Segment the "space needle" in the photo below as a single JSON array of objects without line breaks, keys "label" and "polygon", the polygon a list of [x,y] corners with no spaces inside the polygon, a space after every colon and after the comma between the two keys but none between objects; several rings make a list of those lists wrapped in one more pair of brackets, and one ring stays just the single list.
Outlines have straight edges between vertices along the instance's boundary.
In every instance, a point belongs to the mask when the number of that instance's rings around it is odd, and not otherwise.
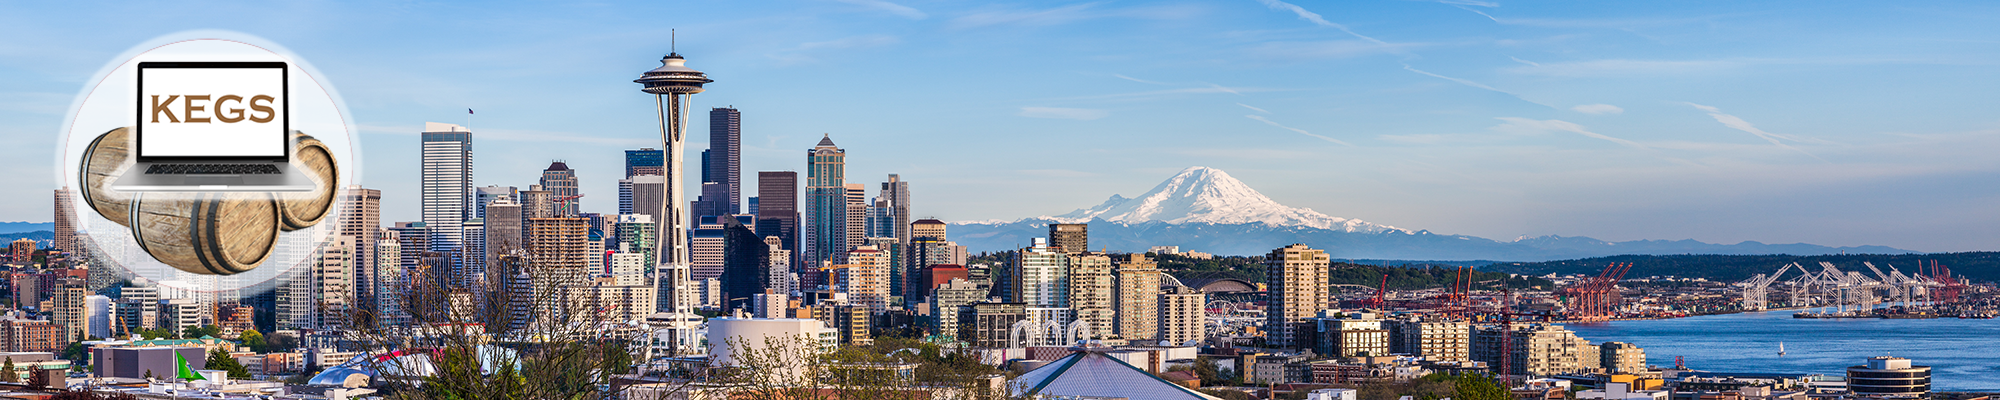
[{"label": "space needle", "polygon": [[[689,105],[692,94],[704,92],[703,85],[712,82],[704,73],[685,66],[685,58],[671,50],[661,61],[663,65],[646,72],[634,82],[644,85],[642,91],[655,96],[664,154],[663,171],[665,175],[663,203],[660,210],[663,221],[655,221],[656,229],[657,262],[653,275],[653,286],[659,291],[663,278],[671,289],[667,300],[671,310],[664,325],[654,327],[667,333],[668,356],[691,355],[698,339],[693,337],[701,318],[691,312],[688,295],[690,271],[688,242],[686,236],[687,212],[681,208],[685,203],[682,185],[683,157]],[[656,336],[647,347],[644,363],[652,362],[652,349],[660,340]]]}]

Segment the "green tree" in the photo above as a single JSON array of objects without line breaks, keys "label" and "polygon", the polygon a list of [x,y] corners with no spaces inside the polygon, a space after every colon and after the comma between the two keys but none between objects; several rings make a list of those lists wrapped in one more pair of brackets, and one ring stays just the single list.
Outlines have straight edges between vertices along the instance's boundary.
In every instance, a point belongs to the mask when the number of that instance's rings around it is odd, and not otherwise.
[{"label": "green tree", "polygon": [[261,353],[266,353],[268,346],[264,337],[261,333],[253,329],[242,331],[239,336],[239,341],[243,346],[248,347],[254,352]]},{"label": "green tree", "polygon": [[82,342],[73,342],[66,346],[62,353],[63,358],[80,364],[88,355],[88,349]]},{"label": "green tree", "polygon": [[230,353],[220,348],[215,348],[210,351],[207,358],[207,368],[210,369],[228,371],[230,378],[246,379],[251,377],[247,368],[231,356]]},{"label": "green tree", "polygon": [[18,373],[11,357],[6,357],[4,364],[4,366],[0,366],[0,382],[14,383],[19,382]]},{"label": "green tree", "polygon": [[191,326],[184,329],[182,338],[194,339],[206,336],[220,336],[221,332],[220,328],[213,325],[205,325],[201,326]]},{"label": "green tree", "polygon": [[1508,389],[1491,377],[1481,374],[1460,374],[1454,380],[1454,393],[1451,397],[1456,400],[1511,400],[1511,394]]}]

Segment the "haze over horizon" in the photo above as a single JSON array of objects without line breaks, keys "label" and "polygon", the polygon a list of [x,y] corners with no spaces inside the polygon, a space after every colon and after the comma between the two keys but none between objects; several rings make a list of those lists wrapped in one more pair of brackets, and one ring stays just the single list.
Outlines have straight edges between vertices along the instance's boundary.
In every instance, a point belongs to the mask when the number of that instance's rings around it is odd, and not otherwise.
[{"label": "haze over horizon", "polygon": [[872,186],[893,172],[912,182],[916,215],[958,221],[1057,215],[1143,192],[1188,166],[1214,166],[1283,205],[1402,228],[1501,239],[1554,234],[1615,241],[1649,239],[1888,246],[1921,251],[1993,250],[2000,235],[2000,159],[2000,118],[1992,117],[2000,53],[1992,3],[1542,4],[1453,0],[1332,3],[1241,1],[963,3],[938,1],[790,1],[781,5],[620,3],[528,5],[378,2],[305,2],[241,7],[233,16],[209,15],[214,4],[167,9],[129,4],[10,3],[0,7],[0,31],[24,40],[0,46],[0,167],[0,185],[14,189],[0,200],[0,221],[49,221],[56,133],[72,100],[98,68],[140,41],[189,29],[226,29],[264,37],[303,57],[340,91],[360,132],[363,186],[384,190],[382,222],[416,220],[417,133],[425,121],[465,124],[465,108],[475,109],[475,185],[529,186],[553,159],[579,170],[587,212],[614,212],[621,150],[658,146],[650,100],[631,82],[669,50],[668,29],[679,29],[678,52],[717,81],[694,99],[690,160],[706,145],[706,108],[732,106],[743,110],[745,188],[754,188],[755,170],[803,170],[804,153],[823,133],[849,152],[848,178]]}]

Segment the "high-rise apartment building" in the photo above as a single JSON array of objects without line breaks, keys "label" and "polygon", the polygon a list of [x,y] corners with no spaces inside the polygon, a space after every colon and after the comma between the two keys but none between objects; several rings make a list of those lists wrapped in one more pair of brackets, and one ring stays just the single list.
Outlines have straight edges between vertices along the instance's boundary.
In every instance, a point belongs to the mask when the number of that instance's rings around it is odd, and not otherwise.
[{"label": "high-rise apartment building", "polygon": [[530,185],[530,189],[517,192],[521,199],[516,201],[522,205],[522,218],[527,221],[536,218],[556,218],[563,217],[556,212],[555,197],[552,192],[546,190],[540,185]]},{"label": "high-rise apartment building", "polygon": [[1390,353],[1405,354],[1424,358],[1431,361],[1469,361],[1469,334],[1468,325],[1461,321],[1435,320],[1425,320],[1420,317],[1413,316],[1400,319],[1385,321],[1384,325],[1390,332]]},{"label": "high-rise apartment building", "polygon": [[[354,185],[342,189],[338,203],[341,209],[336,215],[335,235],[349,239],[355,246],[353,270],[348,273],[355,278],[354,290],[358,301],[356,305],[372,310],[375,290],[374,249],[381,223],[380,216],[381,191],[376,189],[369,189]],[[485,238],[468,238],[483,243]]]},{"label": "high-rise apartment building", "polygon": [[610,247],[621,249],[620,253],[640,253],[644,267],[643,273],[650,273],[656,263],[657,252],[655,238],[657,227],[655,221],[650,215],[644,214],[619,215],[615,227],[620,242]]},{"label": "high-rise apartment building", "polygon": [[1647,371],[1646,356],[1643,350],[1637,346],[1630,343],[1618,342],[1605,342],[1598,346],[1601,353],[1599,358],[1605,373],[1616,374],[1639,374]]},{"label": "high-rise apartment building", "polygon": [[1088,322],[1091,337],[1077,339],[1096,339],[1110,336],[1117,332],[1116,317],[1116,309],[1117,293],[1111,258],[1107,255],[1091,253],[1081,253],[1067,256],[1068,273],[1068,306],[1073,310],[1075,319]]},{"label": "high-rise apartment building", "polygon": [[652,148],[643,148],[636,150],[625,150],[625,177],[630,177],[642,175],[664,175],[664,151]]},{"label": "high-rise apartment building", "polygon": [[1088,251],[1088,233],[1086,224],[1067,224],[1051,223],[1049,227],[1049,239],[1051,247],[1056,251],[1067,254],[1083,253]]},{"label": "high-rise apartment building", "polygon": [[911,204],[909,183],[900,179],[899,174],[889,174],[886,182],[882,182],[879,196],[884,202],[881,219],[894,232],[889,232],[900,242],[907,243],[912,239],[911,211]]},{"label": "high-rise apartment building", "polygon": [[[867,237],[860,244],[876,247],[881,252],[887,267],[887,284],[890,291],[888,296],[892,299],[901,299],[907,296],[909,280],[904,265],[904,259],[907,255],[905,246],[899,241],[892,237]],[[891,305],[903,305],[899,301]]]},{"label": "high-rise apartment building", "polygon": [[1005,278],[1009,283],[1002,292],[1002,296],[1010,302],[1025,303],[1032,307],[1044,307],[1065,308],[1069,306],[1068,256],[1049,247],[1046,238],[1034,238],[1032,245],[1017,252],[1011,265],[1004,270],[1009,274]]},{"label": "high-rise apartment building", "polygon": [[764,240],[768,254],[767,264],[765,270],[765,288],[775,296],[784,297],[797,290],[791,268],[793,251],[784,248],[784,243],[779,236],[764,236]]},{"label": "high-rise apartment building", "polygon": [[[491,269],[492,260],[501,255],[516,254],[524,249],[525,232],[525,220],[522,205],[511,199],[502,198],[486,206],[486,215],[483,219],[483,238],[485,254],[482,258],[484,262],[478,266],[480,274]],[[489,280],[489,285],[497,285],[497,282]]]},{"label": "high-rise apartment building", "polygon": [[87,298],[93,294],[89,289],[84,279],[71,277],[60,280],[52,294],[54,307],[51,311],[51,319],[65,328],[63,337],[72,340],[93,330],[88,317],[90,313]]},{"label": "high-rise apartment building", "polygon": [[407,275],[401,260],[402,252],[400,239],[397,231],[386,229],[378,229],[375,244],[371,251],[372,265],[369,285],[375,288],[370,304],[379,324],[385,327],[397,327],[407,325],[412,319],[405,309],[406,291],[408,287]]},{"label": "high-rise apartment building", "polygon": [[1206,294],[1197,289],[1185,286],[1173,285],[1160,288],[1158,315],[1158,339],[1168,345],[1182,345],[1204,339],[1206,324]]},{"label": "high-rise apartment building", "polygon": [[803,230],[803,263],[801,288],[808,288],[827,283],[819,272],[820,267],[835,261],[836,254],[843,254],[847,249],[847,225],[848,196],[844,177],[845,151],[838,147],[826,136],[812,149],[808,151],[808,168],[805,186],[805,204]]},{"label": "high-rise apartment building", "polygon": [[710,128],[711,132],[709,148],[710,158],[705,181],[718,183],[723,186],[716,193],[719,198],[713,199],[722,212],[715,215],[725,215],[743,213],[740,205],[741,197],[741,113],[735,108],[713,108],[710,113]]},{"label": "high-rise apartment building", "polygon": [[1295,244],[1274,250],[1265,257],[1267,288],[1269,299],[1267,311],[1267,341],[1274,347],[1297,347],[1296,329],[1299,323],[1315,316],[1317,312],[1329,308],[1330,291],[1328,278],[1330,259],[1323,250],[1312,249],[1303,244]]},{"label": "high-rise apartment building", "polygon": [[579,184],[575,171],[571,169],[563,161],[554,161],[543,172],[539,182],[542,189],[548,191],[552,197],[550,201],[551,213],[556,217],[573,217],[580,213],[579,206]]},{"label": "high-rise apartment building", "polygon": [[849,263],[834,266],[834,284],[837,289],[844,289],[853,304],[865,306],[872,312],[886,311],[890,294],[889,284],[891,264],[887,253],[878,249],[874,246],[862,245],[848,252],[846,259]]},{"label": "high-rise apartment building", "polygon": [[[1471,334],[1470,358],[1474,361],[1486,362],[1489,367],[1497,372],[1512,375],[1544,376],[1573,373],[1586,373],[1594,371],[1597,365],[1587,365],[1584,352],[1588,343],[1560,325],[1536,323],[1514,325],[1510,332],[1504,325],[1486,325],[1473,328]],[[1504,344],[1511,344],[1512,352],[1501,351]],[[1511,355],[1510,361],[1503,363],[1501,359],[1503,355]],[[1588,358],[1595,359],[1600,354],[1590,354]],[[1500,371],[1503,365],[1512,371]]]},{"label": "high-rise apartment building", "polygon": [[1122,338],[1130,340],[1150,340],[1159,338],[1159,318],[1162,313],[1153,311],[1161,310],[1161,272],[1157,267],[1157,263],[1150,260],[1143,254],[1131,254],[1124,262],[1116,265],[1114,272],[1116,286],[1115,305],[1116,333]]},{"label": "high-rise apartment building", "polygon": [[428,228],[428,251],[459,252],[463,244],[461,223],[473,217],[473,168],[472,135],[466,128],[452,124],[428,122],[421,136],[420,200],[422,220]]},{"label": "high-rise apartment building", "polygon": [[76,238],[76,227],[78,222],[75,215],[74,194],[68,187],[65,186],[54,191],[53,237],[51,247],[61,251],[79,254],[83,253]]}]

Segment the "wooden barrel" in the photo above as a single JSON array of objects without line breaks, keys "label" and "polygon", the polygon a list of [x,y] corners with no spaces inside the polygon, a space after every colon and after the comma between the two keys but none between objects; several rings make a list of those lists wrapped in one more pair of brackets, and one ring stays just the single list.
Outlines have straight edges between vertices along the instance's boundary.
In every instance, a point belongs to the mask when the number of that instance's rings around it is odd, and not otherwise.
[{"label": "wooden barrel", "polygon": [[161,262],[178,269],[196,274],[229,275],[248,271],[265,261],[271,254],[279,233],[278,205],[272,194],[260,192],[216,192],[212,193],[138,193],[133,196],[130,224],[135,239],[145,251]]},{"label": "wooden barrel", "polygon": [[307,173],[314,178],[318,188],[311,192],[277,194],[277,198],[281,212],[282,230],[287,231],[307,228],[315,225],[330,213],[337,195],[337,165],[331,151],[322,142],[311,136],[295,131],[294,166],[299,172]]},{"label": "wooden barrel", "polygon": [[110,184],[134,164],[135,160],[130,157],[131,151],[129,127],[121,127],[100,135],[83,151],[79,172],[81,193],[85,202],[104,218],[124,225],[128,223],[132,194],[115,191],[110,188]]}]

